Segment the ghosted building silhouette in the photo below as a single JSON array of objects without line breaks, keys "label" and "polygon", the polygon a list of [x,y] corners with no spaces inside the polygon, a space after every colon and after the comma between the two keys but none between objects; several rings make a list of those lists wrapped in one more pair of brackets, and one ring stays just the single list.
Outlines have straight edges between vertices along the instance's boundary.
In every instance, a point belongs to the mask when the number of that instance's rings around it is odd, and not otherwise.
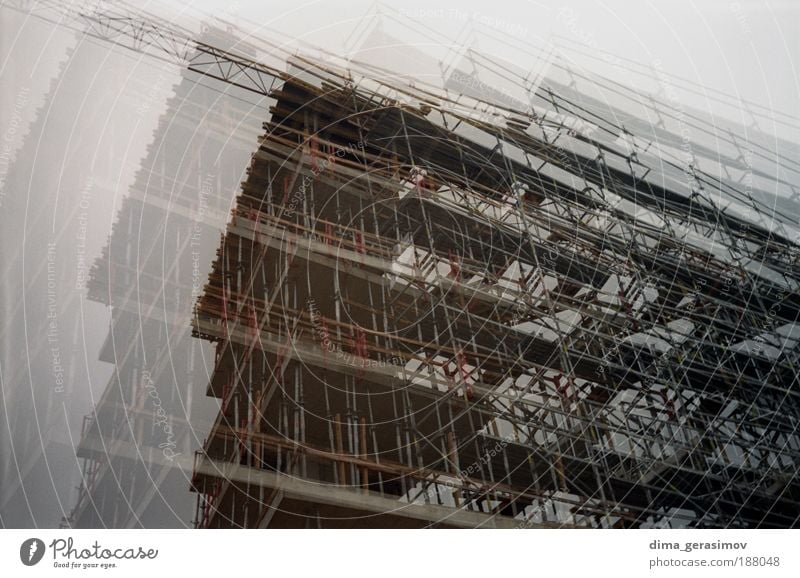
[{"label": "ghosted building silhouette", "polygon": [[[247,161],[262,111],[251,94],[240,88],[205,82],[199,75],[184,68],[155,130],[153,141],[117,216],[108,242],[88,273],[88,298],[111,307],[112,323],[99,358],[115,367],[105,391],[85,419],[78,452],[83,464],[83,482],[68,522],[73,527],[179,527],[191,524],[192,504],[185,467],[213,419],[214,405],[202,395],[202,385],[207,381],[213,352],[207,345],[191,337],[190,320],[194,301],[203,283]],[[206,30],[200,40],[220,48],[237,43],[237,38],[214,28]],[[159,80],[169,86],[171,79],[167,73]],[[247,47],[239,42],[236,49],[246,52]]]},{"label": "ghosted building silhouette", "polygon": [[0,294],[0,380],[2,387],[2,410],[0,414],[0,519],[5,527],[53,527],[67,513],[80,472],[76,464],[72,433],[77,427],[71,418],[84,414],[91,401],[91,385],[106,377],[104,363],[85,355],[99,344],[99,334],[85,330],[86,326],[104,326],[108,320],[107,314],[90,306],[83,307],[83,287],[93,246],[100,243],[105,231],[99,230],[97,217],[109,206],[124,170],[119,167],[126,144],[121,136],[131,134],[140,118],[116,116],[115,109],[134,106],[136,92],[143,87],[130,76],[127,59],[117,54],[108,55],[95,45],[77,42],[77,36],[54,37],[51,53],[57,60],[40,104],[29,83],[12,94],[20,121],[32,107],[30,126],[20,125],[21,145],[12,155],[8,150],[8,134],[4,134],[0,213],[0,269],[3,279]]}]

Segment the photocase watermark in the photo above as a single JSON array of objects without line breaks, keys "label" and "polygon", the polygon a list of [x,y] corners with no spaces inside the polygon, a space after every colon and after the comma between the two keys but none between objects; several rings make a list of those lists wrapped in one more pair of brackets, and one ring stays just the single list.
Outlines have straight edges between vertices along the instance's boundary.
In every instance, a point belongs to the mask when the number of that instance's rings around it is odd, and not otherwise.
[{"label": "photocase watermark", "polygon": [[90,569],[106,569],[115,568],[118,564],[110,561],[129,560],[151,560],[157,558],[160,550],[141,546],[131,547],[119,547],[113,548],[103,547],[96,539],[91,545],[84,547],[76,547],[73,538],[71,537],[65,539],[59,538],[52,541],[49,546],[53,556],[53,567],[60,568],[79,569],[83,570]]},{"label": "photocase watermark", "polygon": [[741,29],[743,34],[751,37],[752,33],[744,10],[739,2],[735,2],[730,5],[730,9]]},{"label": "photocase watermark", "polygon": [[292,193],[288,199],[289,203],[283,212],[286,216],[290,217],[294,216],[298,208],[302,203],[306,196],[308,189],[311,185],[322,173],[335,164],[336,157],[342,158],[349,152],[362,153],[367,142],[360,140],[356,143],[349,142],[346,147],[337,147],[334,151],[324,155],[319,155],[318,145],[316,140],[312,139],[310,145],[312,157],[311,170],[311,175],[304,175],[298,188]]},{"label": "photocase watermark", "polygon": [[[512,311],[512,315],[510,321],[510,325],[518,325],[528,320],[532,311],[532,306],[528,300],[530,295],[523,292],[516,301]],[[547,247],[543,253],[537,256],[539,264],[543,269],[556,270],[559,254],[553,247]]]},{"label": "photocase watermark", "polygon": [[354,367],[376,367],[401,366],[405,364],[402,359],[398,357],[392,357],[388,359],[373,359],[363,355],[356,355],[343,351],[341,347],[333,343],[330,338],[330,334],[313,298],[308,298],[307,304],[315,338],[320,344],[323,350],[329,353],[335,354],[337,359],[345,363]]},{"label": "photocase watermark", "polygon": [[49,347],[49,354],[54,381],[54,393],[64,393],[64,371],[60,346],[58,318],[58,305],[56,289],[57,282],[56,246],[53,242],[47,244],[46,271],[46,283],[47,321],[46,337]]},{"label": "photocase watermark", "polygon": [[[600,364],[595,367],[595,374],[598,376],[603,376],[610,365],[612,358],[618,358],[620,354],[620,343],[616,341],[613,347],[605,351],[600,360]],[[626,317],[621,329],[621,334],[626,334],[634,327],[634,323],[632,319]]]},{"label": "photocase watermark", "polygon": [[[520,100],[516,98],[506,89],[502,87],[489,84],[470,74],[464,73],[459,70],[454,70],[448,79],[448,83],[454,83],[458,88],[465,89],[470,89],[488,95],[492,95],[500,104],[504,104],[510,108],[517,108],[525,105]],[[496,110],[489,109],[482,112],[482,117],[487,117],[491,114],[497,114]]]},{"label": "photocase watermark", "polygon": [[494,458],[501,454],[510,441],[515,441],[513,435],[508,435],[500,439],[492,446],[488,448],[480,455],[477,460],[468,466],[461,468],[458,474],[462,482],[457,482],[456,480],[438,479],[435,483],[431,483],[426,489],[415,492],[411,496],[412,490],[409,493],[409,499],[415,502],[422,500],[426,502],[437,502],[439,497],[447,490],[454,492],[460,491],[464,492],[467,488],[463,484],[463,480],[477,473],[481,470],[481,466],[487,464]]},{"label": "photocase watermark", "polygon": [[462,478],[469,477],[474,473],[478,473],[482,468],[482,466],[487,464],[494,458],[500,455],[506,447],[510,441],[514,441],[512,436],[506,436],[496,442],[492,447],[488,448],[480,455],[476,461],[472,463],[467,467],[461,469],[459,473]]},{"label": "photocase watermark", "polygon": [[146,548],[142,546],[105,547],[96,540],[88,546],[77,545],[72,537],[55,539],[47,546],[40,538],[30,538],[22,542],[19,552],[20,560],[24,566],[34,566],[42,561],[49,547],[52,557],[52,567],[76,570],[99,569],[109,569],[118,567],[116,561],[125,560],[152,560],[157,558],[160,550],[153,548]]},{"label": "photocase watermark", "polygon": [[145,115],[159,96],[166,84],[168,84],[168,79],[164,69],[160,70],[157,78],[150,85],[144,96],[141,100],[136,110],[136,113],[139,117]]},{"label": "photocase watermark", "polygon": [[[775,296],[775,300],[770,307],[767,313],[767,318],[763,320],[760,324],[763,332],[770,332],[774,331],[773,326],[777,316],[781,309],[781,302],[787,298],[789,294],[785,288],[781,288],[779,293]],[[750,352],[759,356],[764,351],[766,339],[762,333],[753,338],[754,344]],[[768,295],[772,295],[772,289]]]},{"label": "photocase watermark", "polygon": [[10,164],[12,145],[22,120],[22,111],[29,102],[29,97],[30,89],[26,87],[22,87],[18,93],[15,102],[8,128],[5,130],[0,148],[0,208],[2,208],[6,193],[5,189],[6,181]]},{"label": "photocase watermark", "polygon": [[442,480],[440,479],[433,483],[423,490],[416,493],[412,496],[410,495],[413,490],[409,491],[408,499],[414,502],[418,502],[421,500],[427,503],[435,503],[439,501],[439,497],[443,494],[445,490],[450,490],[451,492],[458,491],[462,487],[448,480]]},{"label": "photocase watermark", "polygon": [[81,290],[84,288],[90,268],[86,254],[86,238],[88,226],[88,211],[92,194],[92,189],[94,185],[94,179],[90,176],[87,180],[86,186],[81,192],[79,201],[78,228],[76,235],[76,269],[77,273],[76,282],[76,289]]},{"label": "photocase watermark", "polygon": [[512,316],[510,320],[510,325],[516,325],[520,324],[525,321],[530,311],[527,305],[522,301],[518,301],[515,305],[512,310]]},{"label": "photocase watermark", "polygon": [[44,555],[46,550],[44,542],[37,538],[30,538],[23,542],[20,547],[20,561],[26,566],[33,566],[40,562]]},{"label": "photocase watermark", "polygon": [[[571,35],[591,49],[597,56],[601,60],[613,68],[621,76],[623,84],[636,85],[636,81],[631,72],[620,57],[600,49],[596,39],[592,33],[587,31],[579,25],[580,15],[569,7],[564,7],[558,12],[557,20],[562,23]],[[686,126],[684,113],[673,89],[666,80],[666,77],[661,69],[661,62],[657,58],[652,63],[658,81],[668,98],[678,111],[678,117],[681,131],[682,147],[690,159],[687,174],[694,178],[693,164],[694,160],[691,149],[691,133]],[[636,146],[632,135],[623,128],[618,137],[618,144],[625,148],[630,160],[637,160]],[[585,131],[576,127],[580,133]],[[592,126],[590,130],[594,130],[597,128]]]},{"label": "photocase watermark", "polygon": [[477,11],[470,12],[455,8],[420,8],[418,9],[400,9],[399,12],[406,17],[424,20],[442,19],[453,20],[466,21],[470,20],[474,22],[497,30],[506,34],[517,36],[527,36],[529,32],[528,28],[523,26],[517,22],[513,22],[502,18]]},{"label": "photocase watermark", "polygon": [[692,133],[690,128],[686,121],[686,116],[682,105],[673,86],[668,82],[664,73],[661,67],[661,62],[658,58],[652,61],[653,69],[666,97],[670,104],[674,109],[679,127],[678,131],[681,143],[679,148],[684,152],[686,165],[684,171],[689,186],[695,193],[697,188],[702,188],[696,174],[696,160],[692,146]]},{"label": "photocase watermark", "polygon": [[194,220],[190,240],[192,267],[192,299],[202,295],[203,283],[200,267],[202,256],[199,249],[201,241],[203,220],[208,210],[208,199],[213,191],[213,182],[215,177],[212,173],[208,173],[204,178],[198,194],[198,207],[196,216]]},{"label": "photocase watermark", "polygon": [[593,34],[585,30],[578,24],[579,16],[572,8],[564,7],[558,13],[557,20],[563,23],[569,32],[581,42],[589,47],[599,54],[600,58],[623,74],[626,78],[630,76],[630,72],[619,57],[604,51],[600,51],[598,44]]},{"label": "photocase watermark", "polygon": [[159,395],[154,382],[149,371],[145,370],[142,373],[143,388],[147,391],[148,396],[152,399],[152,403],[156,410],[156,415],[157,419],[154,422],[154,427],[160,427],[166,436],[166,440],[158,445],[162,452],[165,458],[171,461],[176,457],[180,455],[180,452],[175,452],[177,445],[174,439],[174,434],[172,426],[169,422],[169,417],[164,409]]}]

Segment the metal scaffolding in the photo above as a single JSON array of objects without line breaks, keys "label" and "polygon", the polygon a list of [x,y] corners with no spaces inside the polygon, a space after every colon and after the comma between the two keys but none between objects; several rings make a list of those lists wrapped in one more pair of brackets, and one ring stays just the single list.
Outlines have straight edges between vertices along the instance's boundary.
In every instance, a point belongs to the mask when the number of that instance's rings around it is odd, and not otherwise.
[{"label": "metal scaffolding", "polygon": [[[217,343],[216,368],[208,392],[221,400],[220,414],[196,460],[193,487],[198,493],[198,527],[399,526],[786,527],[798,523],[797,375],[798,255],[791,216],[780,217],[748,189],[669,159],[678,136],[663,128],[648,138],[630,115],[598,114],[601,103],[549,82],[529,94],[530,107],[518,110],[490,95],[404,85],[372,70],[345,69],[295,56],[252,163],[196,313],[194,334]],[[742,171],[742,161],[697,147],[694,153]]]}]

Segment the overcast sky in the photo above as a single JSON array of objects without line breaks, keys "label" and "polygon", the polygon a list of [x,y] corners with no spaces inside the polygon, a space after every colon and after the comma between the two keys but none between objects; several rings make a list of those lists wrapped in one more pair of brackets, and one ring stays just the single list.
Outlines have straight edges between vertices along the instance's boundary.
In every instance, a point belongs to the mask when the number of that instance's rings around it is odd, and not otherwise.
[{"label": "overcast sky", "polygon": [[[649,66],[657,61],[666,73],[673,73],[712,89],[716,89],[787,112],[797,113],[800,85],[795,57],[800,51],[800,11],[792,0],[687,0],[651,1],[500,0],[491,2],[469,0],[404,0],[379,9],[386,14],[405,13],[443,32],[443,36],[455,38],[470,19],[475,28],[540,45],[553,41],[566,45],[577,42],[596,50],[604,50]],[[278,29],[311,43],[339,51],[362,18],[376,9],[376,3],[365,0],[343,2],[327,0],[293,3],[282,8],[278,2],[231,2],[227,9],[219,10],[220,2],[205,0],[188,4],[199,10],[226,14],[245,25]],[[484,37],[480,48],[514,60],[515,54],[501,44]],[[187,3],[174,3],[182,8]]]}]

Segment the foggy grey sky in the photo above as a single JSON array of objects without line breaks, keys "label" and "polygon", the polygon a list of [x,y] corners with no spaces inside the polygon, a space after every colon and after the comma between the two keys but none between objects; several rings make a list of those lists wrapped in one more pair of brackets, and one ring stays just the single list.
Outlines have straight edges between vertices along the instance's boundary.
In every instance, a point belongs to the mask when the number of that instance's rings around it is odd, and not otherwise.
[{"label": "foggy grey sky", "polygon": [[[517,57],[498,42],[492,42],[487,35],[500,33],[535,44],[561,39],[564,44],[575,41],[648,65],[658,60],[665,72],[679,75],[698,84],[763,104],[776,110],[797,114],[800,81],[794,56],[800,52],[800,19],[795,3],[788,0],[770,1],[681,0],[665,2],[615,0],[598,2],[545,0],[503,0],[499,2],[411,0],[389,4],[396,11],[417,18],[454,39],[471,19],[476,30],[488,32],[480,41],[480,49],[513,60]],[[281,30],[306,42],[339,51],[347,37],[367,12],[375,9],[375,3],[368,1],[339,2],[318,1],[300,3],[284,9],[275,3],[232,2],[222,13],[245,28],[259,26]],[[219,3],[209,0],[190,4],[200,10],[212,11]],[[383,8],[384,13],[391,14],[394,10]]]}]

